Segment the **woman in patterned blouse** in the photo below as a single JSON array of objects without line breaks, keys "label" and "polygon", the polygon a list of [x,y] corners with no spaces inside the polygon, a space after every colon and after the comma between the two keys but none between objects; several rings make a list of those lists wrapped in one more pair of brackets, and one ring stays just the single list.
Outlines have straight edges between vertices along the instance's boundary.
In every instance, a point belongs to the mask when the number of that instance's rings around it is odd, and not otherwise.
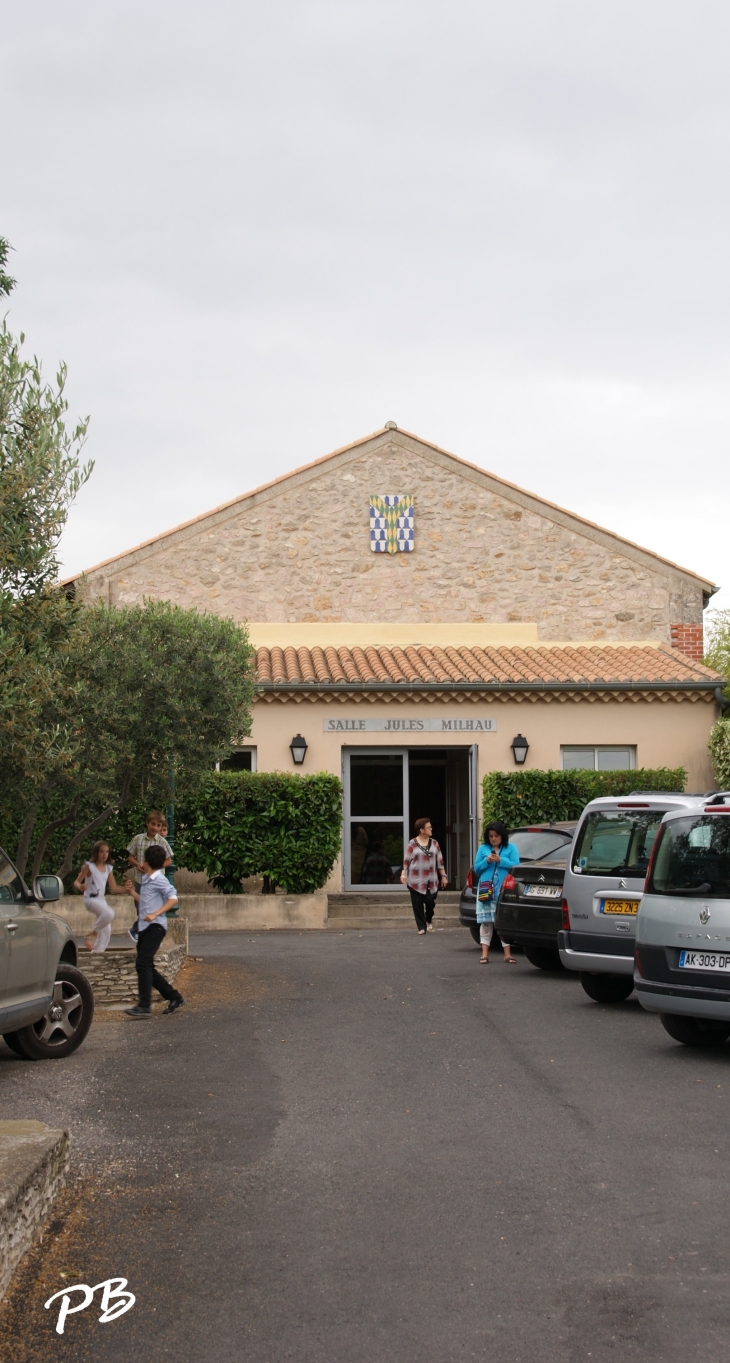
[{"label": "woman in patterned blouse", "polygon": [[429,818],[420,818],[415,821],[416,836],[409,842],[404,859],[401,882],[409,888],[418,933],[423,934],[427,931],[434,931],[432,922],[439,885],[444,889],[448,882],[440,846],[432,835],[432,824]]}]

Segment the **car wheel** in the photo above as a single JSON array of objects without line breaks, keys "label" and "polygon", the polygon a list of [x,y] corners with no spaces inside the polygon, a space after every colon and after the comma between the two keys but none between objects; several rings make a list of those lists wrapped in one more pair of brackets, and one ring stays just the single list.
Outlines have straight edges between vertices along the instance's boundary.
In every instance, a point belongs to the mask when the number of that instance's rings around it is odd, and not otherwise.
[{"label": "car wheel", "polygon": [[20,1058],[24,1059],[28,1059],[19,1041],[17,1032],[10,1032],[3,1035],[3,1039],[14,1054]]},{"label": "car wheel", "polygon": [[660,1014],[660,1019],[665,1029],[674,1040],[684,1045],[696,1047],[715,1047],[724,1043],[730,1035],[730,1024],[720,1021],[667,1014]]},{"label": "car wheel", "polygon": [[589,973],[581,972],[579,977],[583,989],[591,999],[600,1003],[617,1003],[628,999],[634,988],[633,978],[629,976],[615,975],[597,975]]},{"label": "car wheel", "polygon": [[528,961],[537,968],[546,971],[563,971],[564,967],[557,949],[525,947],[524,953]]},{"label": "car wheel", "polygon": [[90,1028],[94,1010],[94,1000],[91,985],[83,973],[75,967],[61,962],[57,969],[52,1001],[43,1017],[29,1026],[18,1030],[16,1034],[23,1052],[31,1060],[63,1058],[73,1053],[85,1038]]},{"label": "car wheel", "polygon": [[473,939],[475,943],[480,944],[480,930],[478,924],[469,924],[469,930]]}]

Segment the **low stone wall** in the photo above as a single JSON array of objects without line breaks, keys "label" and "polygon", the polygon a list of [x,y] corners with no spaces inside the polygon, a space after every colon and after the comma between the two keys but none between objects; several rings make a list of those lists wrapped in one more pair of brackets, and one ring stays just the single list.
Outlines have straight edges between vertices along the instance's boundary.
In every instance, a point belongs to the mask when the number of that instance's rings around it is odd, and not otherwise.
[{"label": "low stone wall", "polygon": [[69,1161],[69,1136],[66,1130],[48,1128],[38,1121],[0,1121],[0,1299],[4,1296],[14,1271],[23,1255],[30,1247],[48,1216],[55,1198],[65,1183]]},{"label": "low stone wall", "polygon": [[[113,941],[105,952],[96,954],[80,948],[78,960],[79,967],[89,980],[92,986],[96,1005],[101,1007],[113,1005],[134,1003],[137,998],[136,950],[130,941],[124,946]],[[174,982],[187,957],[187,947],[183,944],[170,944],[169,948],[160,950],[155,957],[155,967],[170,983]]]},{"label": "low stone wall", "polygon": [[324,929],[327,925],[327,894],[320,892],[310,895],[288,895],[284,894],[264,895],[180,895],[180,908],[192,932],[283,929]]}]

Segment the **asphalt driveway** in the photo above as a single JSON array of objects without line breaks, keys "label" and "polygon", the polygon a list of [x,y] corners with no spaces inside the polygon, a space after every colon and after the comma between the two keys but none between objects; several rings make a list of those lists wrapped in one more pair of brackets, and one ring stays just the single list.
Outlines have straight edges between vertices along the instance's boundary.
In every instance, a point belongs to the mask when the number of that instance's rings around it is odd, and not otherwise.
[{"label": "asphalt driveway", "polygon": [[[610,1009],[589,1002],[574,977],[545,975],[526,964],[481,966],[467,932],[208,934],[190,947],[198,957],[181,979],[187,1007],[171,1017],[136,1024],[115,1013],[100,1015],[85,1046],[68,1062],[31,1065],[0,1048],[0,1101],[3,1117],[33,1117],[72,1129],[75,1176],[41,1245],[28,1257],[0,1317],[0,1344],[14,1363],[48,1359],[118,1363],[175,1358],[187,1363],[340,1363],[585,1360],[724,1360],[730,1346],[727,1161],[730,1046],[708,1055],[679,1048],[634,1001]],[[118,1321],[100,1325],[94,1308],[70,1318],[60,1338],[42,1302],[66,1283],[97,1281],[126,1276],[137,1304]]]}]

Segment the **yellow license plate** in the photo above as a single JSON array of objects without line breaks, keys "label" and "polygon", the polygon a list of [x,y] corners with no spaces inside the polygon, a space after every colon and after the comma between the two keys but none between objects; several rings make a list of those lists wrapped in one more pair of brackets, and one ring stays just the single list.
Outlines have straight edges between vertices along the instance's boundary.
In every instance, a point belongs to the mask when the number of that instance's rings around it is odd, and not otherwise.
[{"label": "yellow license plate", "polygon": [[606,899],[601,902],[600,911],[605,914],[620,915],[636,915],[639,904],[639,900],[620,900]]}]

